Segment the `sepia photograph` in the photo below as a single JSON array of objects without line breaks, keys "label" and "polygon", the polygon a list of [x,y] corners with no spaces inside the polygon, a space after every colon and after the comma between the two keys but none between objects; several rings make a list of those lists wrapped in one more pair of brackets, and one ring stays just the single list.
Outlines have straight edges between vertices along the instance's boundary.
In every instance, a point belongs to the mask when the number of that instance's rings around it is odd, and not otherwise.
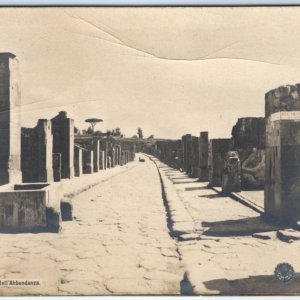
[{"label": "sepia photograph", "polygon": [[300,295],[300,37],[300,7],[93,7],[0,7],[0,296],[95,296],[178,295],[227,296]]}]

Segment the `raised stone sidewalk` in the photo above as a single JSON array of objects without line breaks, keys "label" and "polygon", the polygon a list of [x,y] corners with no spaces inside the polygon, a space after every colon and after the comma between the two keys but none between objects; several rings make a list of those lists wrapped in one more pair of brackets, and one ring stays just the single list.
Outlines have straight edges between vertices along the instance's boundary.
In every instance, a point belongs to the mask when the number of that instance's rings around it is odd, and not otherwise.
[{"label": "raised stone sidewalk", "polygon": [[[300,261],[297,254],[300,250],[299,233],[295,228],[288,228],[266,223],[259,212],[237,200],[230,197],[224,197],[219,193],[207,187],[207,183],[198,182],[197,179],[192,179],[180,171],[173,169],[152,158],[156,163],[162,178],[163,184],[166,189],[166,199],[174,232],[178,239],[178,249],[186,269],[186,276],[193,294],[210,295],[218,294],[227,295],[253,295],[258,294],[267,295],[300,293]],[[294,279],[287,284],[276,280],[274,276],[275,267],[282,262],[291,263],[296,273]]]}]

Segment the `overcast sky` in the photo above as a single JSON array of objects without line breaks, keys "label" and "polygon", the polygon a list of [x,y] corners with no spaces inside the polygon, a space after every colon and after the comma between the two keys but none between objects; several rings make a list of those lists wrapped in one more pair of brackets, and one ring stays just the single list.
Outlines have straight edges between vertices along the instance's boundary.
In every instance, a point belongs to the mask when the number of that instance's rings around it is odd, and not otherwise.
[{"label": "overcast sky", "polygon": [[128,136],[135,134],[137,127],[142,127],[146,136],[153,134],[157,137],[170,138],[179,138],[186,133],[198,135],[200,131],[210,131],[210,137],[229,137],[233,126],[239,117],[264,116],[264,93],[283,84],[294,84],[300,82],[300,9],[296,7],[284,8],[268,8],[0,8],[0,51],[15,53],[19,60],[21,79],[22,107],[22,126],[34,127],[38,118],[52,118],[61,110],[66,110],[75,121],[75,125],[82,129],[88,127],[84,120],[89,117],[103,118],[104,122],[95,128],[103,130],[119,127]]}]

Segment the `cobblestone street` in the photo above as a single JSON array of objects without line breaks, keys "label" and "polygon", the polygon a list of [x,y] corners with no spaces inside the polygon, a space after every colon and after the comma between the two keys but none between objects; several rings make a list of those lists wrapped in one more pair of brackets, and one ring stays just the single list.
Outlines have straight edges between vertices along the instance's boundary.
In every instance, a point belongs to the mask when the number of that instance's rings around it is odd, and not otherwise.
[{"label": "cobblestone street", "polygon": [[[116,168],[113,172],[103,173],[99,184],[73,198],[73,221],[63,222],[61,233],[15,234],[1,234],[1,279],[39,280],[40,286],[0,287],[1,294],[62,295],[109,295],[202,294],[250,294],[295,293],[299,292],[299,276],[297,272],[300,268],[297,257],[300,239],[291,229],[266,224],[257,212],[228,197],[222,196],[202,183],[188,177],[184,174],[161,163],[157,160],[146,158],[144,163],[133,162],[126,166]],[[294,279],[288,283],[279,282],[274,276],[275,265],[286,261],[292,263],[296,273]],[[162,194],[160,175],[164,177]],[[166,190],[166,179],[169,185]]]},{"label": "cobblestone street", "polygon": [[176,241],[169,236],[165,209],[163,203],[160,181],[157,170],[154,164],[148,160],[144,163],[133,162],[126,167],[119,167],[120,170],[126,168],[126,172],[120,172],[102,183],[81,194],[73,199],[74,211],[74,220],[69,222],[63,222],[62,231],[57,234],[48,233],[30,234],[2,234],[0,238],[1,272],[1,279],[35,279],[41,281],[41,286],[12,288],[6,287],[0,287],[1,294],[53,294],[68,295],[91,294],[97,295],[112,294],[179,294],[181,281],[184,273],[177,250]]}]

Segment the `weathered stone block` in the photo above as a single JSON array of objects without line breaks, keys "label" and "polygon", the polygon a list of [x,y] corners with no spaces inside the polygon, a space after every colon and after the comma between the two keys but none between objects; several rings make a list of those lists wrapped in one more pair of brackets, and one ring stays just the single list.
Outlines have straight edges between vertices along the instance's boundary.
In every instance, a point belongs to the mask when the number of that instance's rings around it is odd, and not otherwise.
[{"label": "weathered stone block", "polygon": [[0,231],[17,232],[25,232],[37,230],[44,230],[57,232],[60,228],[61,215],[60,214],[60,203],[57,190],[52,188],[47,184],[29,184],[25,185],[15,185],[14,189],[8,190],[4,192],[0,192]]},{"label": "weathered stone block", "polygon": [[224,167],[222,177],[222,193],[226,194],[230,194],[232,192],[240,192],[241,190],[241,169],[239,157],[237,151],[230,151],[226,153],[224,161]]},{"label": "weathered stone block", "polygon": [[212,186],[221,186],[222,184],[222,177],[224,160],[225,156],[228,151],[232,150],[233,144],[232,140],[230,139],[211,139],[210,141],[209,139],[208,156],[208,161],[209,181],[209,185]]}]

